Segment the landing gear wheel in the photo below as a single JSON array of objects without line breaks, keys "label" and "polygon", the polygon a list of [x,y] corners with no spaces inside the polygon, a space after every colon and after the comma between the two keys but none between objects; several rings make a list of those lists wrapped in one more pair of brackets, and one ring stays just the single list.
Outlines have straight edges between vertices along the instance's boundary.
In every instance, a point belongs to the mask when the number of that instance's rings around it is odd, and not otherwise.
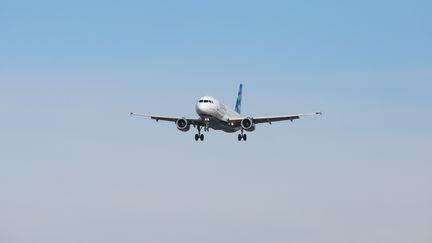
[{"label": "landing gear wheel", "polygon": [[241,141],[242,139],[242,135],[240,134],[238,134],[238,141]]},{"label": "landing gear wheel", "polygon": [[198,134],[195,134],[195,140],[198,141],[200,137]]},{"label": "landing gear wheel", "polygon": [[247,135],[245,134],[243,134],[243,140],[246,141],[247,139]]},{"label": "landing gear wheel", "polygon": [[202,133],[200,136],[200,140],[203,141],[204,139],[204,135]]}]

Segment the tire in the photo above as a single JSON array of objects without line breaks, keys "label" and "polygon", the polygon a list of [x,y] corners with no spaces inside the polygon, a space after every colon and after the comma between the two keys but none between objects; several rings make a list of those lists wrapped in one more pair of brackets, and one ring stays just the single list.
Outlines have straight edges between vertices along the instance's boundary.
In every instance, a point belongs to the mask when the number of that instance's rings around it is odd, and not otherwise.
[{"label": "tire", "polygon": [[247,139],[247,135],[245,133],[243,136],[243,140],[246,141]]},{"label": "tire", "polygon": [[238,136],[238,141],[241,141],[242,139],[242,135],[240,133]]},{"label": "tire", "polygon": [[199,139],[199,135],[197,134],[195,134],[195,140],[198,141]]},{"label": "tire", "polygon": [[200,136],[200,140],[203,141],[204,139],[204,135],[202,133]]}]

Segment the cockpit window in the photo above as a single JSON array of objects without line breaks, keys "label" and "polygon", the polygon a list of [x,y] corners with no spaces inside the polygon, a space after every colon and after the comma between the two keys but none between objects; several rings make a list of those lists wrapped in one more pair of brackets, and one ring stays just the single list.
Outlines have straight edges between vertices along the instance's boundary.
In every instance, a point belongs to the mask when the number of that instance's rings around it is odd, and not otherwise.
[{"label": "cockpit window", "polygon": [[209,103],[213,104],[215,103],[211,100],[200,100],[197,102],[202,103]]}]

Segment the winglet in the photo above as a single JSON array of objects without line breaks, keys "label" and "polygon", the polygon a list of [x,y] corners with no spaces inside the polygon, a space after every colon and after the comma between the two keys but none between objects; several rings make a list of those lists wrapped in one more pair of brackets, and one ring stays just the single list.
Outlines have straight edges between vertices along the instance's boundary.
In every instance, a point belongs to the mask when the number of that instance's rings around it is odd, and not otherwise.
[{"label": "winglet", "polygon": [[235,107],[235,111],[240,114],[241,112],[241,107],[242,93],[242,89],[243,85],[241,84],[240,83],[238,94],[236,103]]}]

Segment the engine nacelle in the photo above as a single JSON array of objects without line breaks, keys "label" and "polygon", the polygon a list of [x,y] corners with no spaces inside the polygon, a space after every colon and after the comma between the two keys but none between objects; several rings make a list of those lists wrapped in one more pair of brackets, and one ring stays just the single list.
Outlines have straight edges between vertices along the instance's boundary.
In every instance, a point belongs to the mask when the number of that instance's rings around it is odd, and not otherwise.
[{"label": "engine nacelle", "polygon": [[255,129],[255,125],[253,121],[253,119],[248,117],[248,118],[243,119],[241,122],[241,127],[245,130],[251,132],[249,131],[254,131]]},{"label": "engine nacelle", "polygon": [[185,118],[181,118],[176,121],[176,126],[180,131],[185,132],[189,131],[190,129],[190,125],[186,119]]}]

